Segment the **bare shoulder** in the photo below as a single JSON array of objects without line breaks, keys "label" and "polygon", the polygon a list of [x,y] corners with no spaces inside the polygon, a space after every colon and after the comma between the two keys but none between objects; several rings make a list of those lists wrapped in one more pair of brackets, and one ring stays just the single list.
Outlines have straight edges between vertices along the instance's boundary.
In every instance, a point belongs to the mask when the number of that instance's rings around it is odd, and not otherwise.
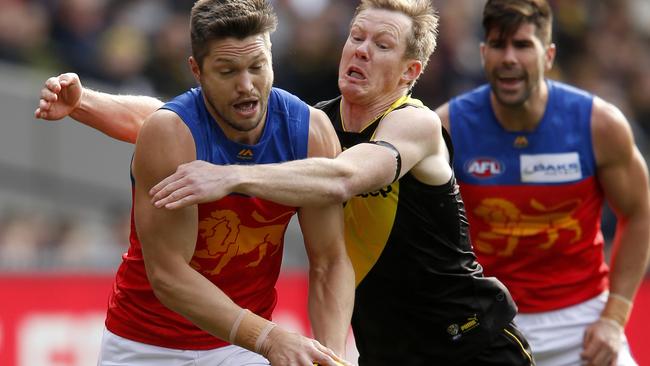
[{"label": "bare shoulder", "polygon": [[136,143],[143,143],[155,138],[174,139],[175,135],[178,137],[182,137],[187,134],[191,134],[187,126],[176,113],[165,109],[161,109],[150,115],[144,122]]},{"label": "bare shoulder", "polygon": [[313,127],[318,130],[332,130],[333,132],[333,127],[327,115],[322,110],[309,106],[310,116],[310,131]]},{"label": "bare shoulder", "polygon": [[595,97],[593,103],[591,124],[594,152],[596,156],[596,161],[599,166],[629,158],[633,152],[634,146],[634,139],[631,127],[622,112],[614,105],[600,98]]},{"label": "bare shoulder", "polygon": [[441,125],[441,120],[437,113],[427,108],[421,108],[408,106],[391,112],[385,117],[381,124],[388,125],[388,124],[401,123],[401,128],[407,128],[422,132],[420,129],[425,130],[429,129],[434,130],[439,130]]},{"label": "bare shoulder", "polygon": [[166,110],[158,110],[146,119],[137,138],[133,164],[135,176],[141,176],[146,175],[155,177],[171,173],[178,165],[194,160],[196,156],[193,137],[188,127],[176,113]]},{"label": "bare shoulder", "polygon": [[310,113],[309,135],[308,152],[308,157],[336,157],[340,152],[340,145],[332,124],[327,115],[320,109],[309,107]]}]

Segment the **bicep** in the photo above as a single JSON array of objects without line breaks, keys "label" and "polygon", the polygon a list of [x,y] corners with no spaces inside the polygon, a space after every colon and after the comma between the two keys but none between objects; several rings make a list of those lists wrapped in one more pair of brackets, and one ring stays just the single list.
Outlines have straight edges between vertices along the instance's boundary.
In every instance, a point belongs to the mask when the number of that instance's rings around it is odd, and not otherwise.
[{"label": "bicep", "polygon": [[148,192],[158,182],[174,172],[179,165],[193,160],[195,156],[193,140],[188,129],[176,115],[165,110],[155,113],[144,125],[137,140],[133,163],[133,171],[135,182],[134,204],[136,229],[141,242],[148,273],[153,270],[164,269],[173,264],[183,261],[188,262],[193,255],[197,228],[197,210],[195,205],[178,210],[159,209],[154,207]]},{"label": "bicep", "polygon": [[395,111],[386,116],[379,126],[373,139],[385,141],[393,145],[399,151],[401,158],[401,169],[402,173],[409,171],[417,164],[428,156],[436,154],[442,140],[440,120],[434,112],[426,110],[414,108],[408,108]]},{"label": "bicep", "polygon": [[615,212],[625,217],[629,217],[642,210],[647,210],[649,196],[648,177],[648,173],[646,164],[641,154],[637,148],[633,147],[629,155],[598,168],[598,178],[608,202]]},{"label": "bicep", "polygon": [[592,130],[594,149],[597,165],[597,174],[599,182],[603,188],[607,200],[617,213],[629,217],[639,210],[646,209],[649,192],[647,167],[643,157],[634,142],[634,138],[629,124],[621,112],[613,106],[599,99],[595,99],[592,115]]}]

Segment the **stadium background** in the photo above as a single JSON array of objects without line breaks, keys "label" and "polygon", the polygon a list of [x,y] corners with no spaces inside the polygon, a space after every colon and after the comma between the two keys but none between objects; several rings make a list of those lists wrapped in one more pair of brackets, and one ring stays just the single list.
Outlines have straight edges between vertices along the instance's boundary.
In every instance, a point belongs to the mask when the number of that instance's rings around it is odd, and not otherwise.
[{"label": "stadium background", "polygon": [[[128,169],[133,146],[108,139],[100,133],[67,120],[59,123],[48,123],[32,118],[45,77],[72,70],[80,74],[85,85],[108,92],[155,95],[165,100],[194,85],[185,60],[189,54],[188,17],[191,0],[0,0],[0,366],[73,366],[94,364],[103,320],[107,293],[126,241],[130,191]],[[555,38],[559,51],[553,76],[586,89],[620,106],[633,125],[637,141],[647,159],[650,119],[650,0],[557,0],[552,2],[556,13]],[[275,85],[290,90],[310,103],[337,96],[336,77],[338,59],[355,2],[348,0],[274,0],[281,21],[273,38]],[[425,74],[416,86],[415,95],[433,107],[483,81],[477,46],[481,38],[480,14],[484,0],[433,0],[441,15],[440,42]],[[298,331],[309,331],[305,313],[306,262],[298,226],[293,222],[288,231],[276,320]],[[650,365],[650,351],[646,346],[650,317],[644,310],[650,306],[650,282],[647,278],[640,293],[627,332],[640,365]],[[614,224],[611,213],[605,212],[602,222],[609,240]]]}]

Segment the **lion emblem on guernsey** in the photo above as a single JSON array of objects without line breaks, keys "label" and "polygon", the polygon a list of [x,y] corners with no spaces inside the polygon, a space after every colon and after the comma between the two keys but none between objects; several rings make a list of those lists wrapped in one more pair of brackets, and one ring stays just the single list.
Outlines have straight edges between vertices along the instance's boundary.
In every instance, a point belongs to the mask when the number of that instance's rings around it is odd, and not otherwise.
[{"label": "lion emblem on guernsey", "polygon": [[198,250],[194,253],[194,258],[219,258],[216,266],[211,269],[204,269],[195,259],[191,263],[193,268],[209,275],[218,275],[223,269],[234,257],[254,253],[258,254],[245,267],[257,267],[266,256],[274,255],[278,250],[282,242],[286,224],[271,224],[294,213],[288,212],[274,218],[267,220],[254,210],[252,218],[261,225],[257,227],[244,226],[236,212],[229,210],[217,210],[199,222],[198,228],[200,237],[205,240],[206,248]]},{"label": "lion emblem on guernsey", "polygon": [[[511,256],[518,245],[521,238],[536,236],[543,238],[537,247],[544,250],[550,249],[557,241],[561,231],[569,231],[573,234],[570,244],[582,238],[582,230],[578,220],[573,216],[581,201],[577,199],[567,201],[548,208],[535,199],[530,201],[530,207],[535,210],[536,214],[524,214],[510,201],[498,198],[483,199],[479,205],[473,212],[490,226],[486,231],[480,231],[475,241],[476,250],[488,254],[495,254],[499,256]],[[492,243],[507,239],[505,247],[501,250],[497,251]]]}]

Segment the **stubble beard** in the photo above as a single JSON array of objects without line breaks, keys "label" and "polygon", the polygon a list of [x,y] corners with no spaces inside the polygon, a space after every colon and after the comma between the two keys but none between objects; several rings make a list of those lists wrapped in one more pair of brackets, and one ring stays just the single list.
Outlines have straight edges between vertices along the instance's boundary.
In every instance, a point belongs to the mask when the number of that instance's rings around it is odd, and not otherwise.
[{"label": "stubble beard", "polygon": [[234,130],[240,132],[249,132],[253,130],[259,126],[266,111],[266,106],[262,106],[261,99],[258,98],[260,106],[259,110],[259,114],[253,124],[247,127],[241,125],[225,117],[214,104],[212,101],[206,98],[212,109],[220,121],[224,123]]}]

